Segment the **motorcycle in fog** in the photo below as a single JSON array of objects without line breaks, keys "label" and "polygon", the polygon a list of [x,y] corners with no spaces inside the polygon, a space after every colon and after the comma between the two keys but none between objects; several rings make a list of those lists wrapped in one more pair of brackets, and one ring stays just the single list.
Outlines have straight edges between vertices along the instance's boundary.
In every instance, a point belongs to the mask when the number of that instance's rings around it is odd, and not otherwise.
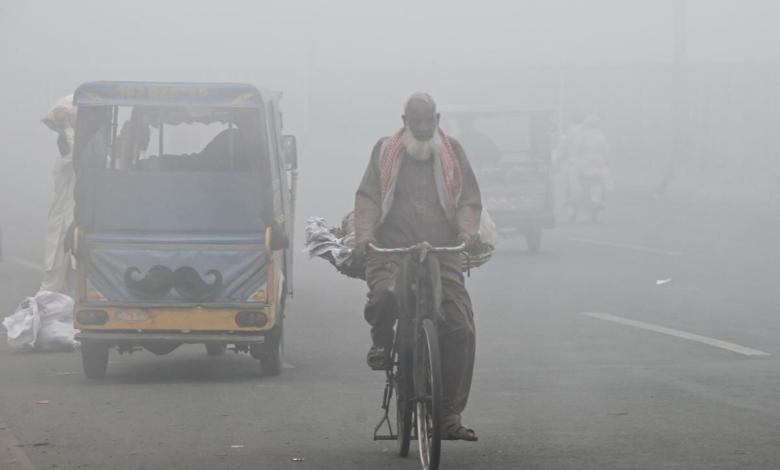
[{"label": "motorcycle in fog", "polygon": [[589,115],[581,126],[572,132],[571,142],[567,152],[567,190],[566,198],[567,204],[571,209],[571,217],[573,221],[577,220],[579,214],[583,214],[592,222],[596,221],[600,211],[606,208],[606,194],[612,187],[611,175],[607,155],[609,151],[609,145],[606,136],[599,126],[600,119],[595,115]]},{"label": "motorcycle in fog", "polygon": [[606,208],[606,197],[609,177],[607,168],[595,168],[580,172],[577,176],[578,184],[576,188],[569,188],[569,193],[567,198],[571,211],[571,220],[576,221],[579,215],[584,215],[589,222],[596,222],[600,212]]}]

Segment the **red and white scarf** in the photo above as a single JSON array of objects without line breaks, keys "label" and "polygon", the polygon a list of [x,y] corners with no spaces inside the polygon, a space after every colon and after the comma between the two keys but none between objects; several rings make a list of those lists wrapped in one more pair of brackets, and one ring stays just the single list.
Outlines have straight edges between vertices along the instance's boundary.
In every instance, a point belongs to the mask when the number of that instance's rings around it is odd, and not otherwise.
[{"label": "red and white scarf", "polygon": [[[455,212],[462,189],[463,182],[460,167],[450,141],[441,129],[437,129],[443,145],[440,154],[433,157],[438,161],[438,165],[434,162],[434,172],[439,198],[446,215],[450,220],[454,219]],[[403,144],[405,128],[402,128],[384,142],[380,151],[380,174],[382,209],[380,224],[384,219],[392,204],[396,182],[405,153]]]}]

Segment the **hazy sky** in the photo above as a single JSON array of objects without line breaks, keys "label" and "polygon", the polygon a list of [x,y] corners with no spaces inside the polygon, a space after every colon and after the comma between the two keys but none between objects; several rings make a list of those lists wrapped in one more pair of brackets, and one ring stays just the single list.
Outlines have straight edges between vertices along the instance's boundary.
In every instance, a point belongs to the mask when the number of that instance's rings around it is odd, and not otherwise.
[{"label": "hazy sky", "polygon": [[[359,130],[350,143],[367,153],[375,139],[398,126],[402,96],[417,87],[433,87],[445,79],[437,67],[496,69],[520,65],[672,60],[674,0],[478,0],[413,1],[409,0],[211,1],[0,0],[0,135],[0,221],[13,233],[8,221],[22,216],[36,234],[41,230],[53,185],[50,174],[56,153],[55,136],[38,122],[56,98],[72,92],[79,83],[96,80],[131,80],[244,81],[285,90],[286,123],[300,123],[303,105],[300,81],[292,86],[284,73],[273,74],[262,69],[313,66],[330,69],[409,66],[409,81],[394,89],[391,83],[366,83],[361,73],[351,73],[350,80],[315,84],[317,93],[348,97],[359,82],[363,93],[333,116],[346,122],[366,114],[366,96],[375,96],[379,108],[399,110],[383,117],[391,124]],[[688,0],[687,5],[688,52],[692,60],[710,59],[735,61],[780,59],[780,27],[780,0]],[[341,157],[363,162],[364,153],[341,152]],[[355,188],[342,188],[347,202]],[[415,76],[415,67],[428,70]],[[17,229],[18,237],[26,236],[25,230]],[[489,86],[474,82],[471,87]]]},{"label": "hazy sky", "polygon": [[[238,64],[304,65],[309,60],[328,66],[394,65],[405,64],[494,66],[546,62],[638,60],[663,60],[671,57],[673,0],[415,1],[404,0],[258,1],[71,1],[0,1],[0,6],[0,48],[4,65],[38,71],[58,67],[81,67],[103,73],[117,66],[124,68],[130,60],[138,67],[174,67],[204,60],[216,66],[234,67]],[[692,0],[688,1],[689,49],[692,58],[731,59],[777,58],[780,51],[771,45],[780,43],[780,2],[773,0]]]}]

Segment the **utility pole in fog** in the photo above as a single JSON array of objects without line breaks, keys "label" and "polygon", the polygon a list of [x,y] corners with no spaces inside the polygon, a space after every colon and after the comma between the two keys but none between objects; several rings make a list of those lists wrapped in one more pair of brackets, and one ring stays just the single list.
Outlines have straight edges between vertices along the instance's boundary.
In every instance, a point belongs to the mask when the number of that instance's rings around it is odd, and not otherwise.
[{"label": "utility pole in fog", "polygon": [[671,153],[668,157],[668,163],[661,181],[656,190],[656,196],[661,196],[674,178],[675,166],[686,158],[687,146],[687,81],[686,76],[688,59],[687,54],[687,0],[672,0],[673,20],[673,49],[671,105],[672,117],[672,137]]}]

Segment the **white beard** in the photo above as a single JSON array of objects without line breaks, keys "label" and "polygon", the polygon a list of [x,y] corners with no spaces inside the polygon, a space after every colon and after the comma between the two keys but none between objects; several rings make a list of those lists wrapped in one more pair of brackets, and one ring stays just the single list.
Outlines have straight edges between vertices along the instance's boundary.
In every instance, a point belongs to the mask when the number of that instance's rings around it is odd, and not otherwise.
[{"label": "white beard", "polygon": [[433,138],[427,141],[420,141],[415,138],[409,129],[405,129],[403,136],[403,145],[406,151],[415,161],[422,162],[429,160],[434,154],[440,154],[444,146],[444,144],[439,133],[438,128],[434,134]]}]

